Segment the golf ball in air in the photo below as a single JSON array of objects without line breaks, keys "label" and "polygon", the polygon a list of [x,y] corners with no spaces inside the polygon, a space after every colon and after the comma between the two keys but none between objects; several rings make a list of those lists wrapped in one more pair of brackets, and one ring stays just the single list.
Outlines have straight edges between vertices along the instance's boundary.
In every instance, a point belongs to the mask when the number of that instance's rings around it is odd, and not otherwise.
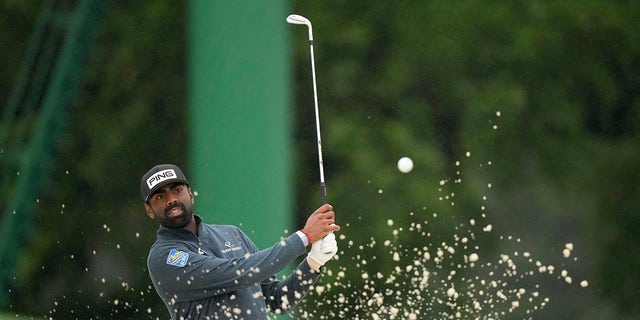
[{"label": "golf ball in air", "polygon": [[408,157],[403,157],[399,159],[397,163],[398,170],[404,173],[406,173],[410,172],[413,168],[413,161]]}]

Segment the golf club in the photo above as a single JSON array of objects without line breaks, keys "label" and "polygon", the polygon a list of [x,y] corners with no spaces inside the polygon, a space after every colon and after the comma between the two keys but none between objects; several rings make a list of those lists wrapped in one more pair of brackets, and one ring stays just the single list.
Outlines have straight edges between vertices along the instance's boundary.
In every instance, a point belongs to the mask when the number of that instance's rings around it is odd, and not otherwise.
[{"label": "golf club", "polygon": [[[327,204],[327,194],[324,176],[321,140],[319,116],[319,112],[317,95],[316,80],[313,46],[313,35],[311,22],[305,17],[296,14],[292,14],[287,17],[286,21],[291,24],[305,24],[308,28],[312,74],[313,88],[314,97],[315,117],[316,125],[317,141],[319,164],[320,182],[321,204]],[[324,252],[328,253],[331,252],[331,248],[323,248]]]},{"label": "golf club", "polygon": [[311,61],[312,75],[314,99],[317,142],[319,162],[320,181],[321,203],[326,205],[327,201],[327,194],[324,176],[321,140],[319,116],[318,101],[317,95],[316,80],[313,44],[312,26],[310,21],[306,18],[300,15],[294,14],[290,14],[286,19],[287,22],[291,24],[306,25],[308,29]]}]

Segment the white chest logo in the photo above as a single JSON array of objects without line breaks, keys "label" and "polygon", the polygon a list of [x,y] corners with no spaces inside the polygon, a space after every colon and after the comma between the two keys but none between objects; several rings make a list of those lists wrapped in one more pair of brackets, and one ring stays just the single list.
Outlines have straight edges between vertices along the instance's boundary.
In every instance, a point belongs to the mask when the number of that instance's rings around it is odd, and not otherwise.
[{"label": "white chest logo", "polygon": [[224,246],[225,248],[221,250],[222,253],[226,253],[234,251],[237,251],[243,249],[239,246],[234,246],[230,241],[226,241],[224,244]]}]

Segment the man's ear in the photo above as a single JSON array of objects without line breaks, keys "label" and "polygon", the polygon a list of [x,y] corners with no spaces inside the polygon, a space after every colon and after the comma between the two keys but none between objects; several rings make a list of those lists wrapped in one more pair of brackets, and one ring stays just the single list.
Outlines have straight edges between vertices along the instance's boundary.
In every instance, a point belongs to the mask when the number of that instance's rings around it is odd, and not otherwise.
[{"label": "man's ear", "polygon": [[194,204],[195,200],[194,202],[194,194],[192,192],[191,188],[187,189],[189,190],[189,192],[192,204]]},{"label": "man's ear", "polygon": [[144,204],[145,210],[147,214],[152,220],[155,219],[155,215],[150,205],[146,203]]}]

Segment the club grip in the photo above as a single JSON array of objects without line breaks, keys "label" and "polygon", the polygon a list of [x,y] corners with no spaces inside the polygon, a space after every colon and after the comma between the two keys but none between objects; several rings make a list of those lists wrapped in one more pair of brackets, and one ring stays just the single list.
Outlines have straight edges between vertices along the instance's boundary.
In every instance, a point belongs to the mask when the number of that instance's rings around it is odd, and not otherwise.
[{"label": "club grip", "polygon": [[[327,193],[326,186],[325,182],[320,182],[321,203],[321,205],[329,203],[328,202],[327,197]],[[327,254],[332,252],[332,249],[330,248],[321,248],[323,249],[323,253],[327,253]]]},{"label": "club grip", "polygon": [[325,182],[320,182],[320,191],[321,201],[321,205],[326,204],[327,204],[327,193],[326,186]]}]

